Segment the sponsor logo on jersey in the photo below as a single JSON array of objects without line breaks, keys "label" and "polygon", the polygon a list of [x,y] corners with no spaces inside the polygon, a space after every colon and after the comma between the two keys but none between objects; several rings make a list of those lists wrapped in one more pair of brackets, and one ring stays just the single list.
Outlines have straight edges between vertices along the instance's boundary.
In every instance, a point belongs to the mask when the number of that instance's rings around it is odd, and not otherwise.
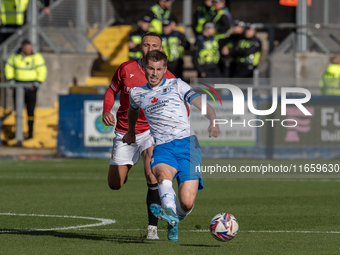
[{"label": "sponsor logo on jersey", "polygon": [[157,102],[158,102],[158,98],[154,97],[153,98],[151,102],[153,104]]},{"label": "sponsor logo on jersey", "polygon": [[[150,112],[156,109],[158,109],[167,105],[168,102],[169,104],[169,100],[159,100],[156,98],[154,97],[152,101],[151,100],[152,105],[147,106],[144,111],[146,112]],[[154,100],[156,99],[156,101]]]},{"label": "sponsor logo on jersey", "polygon": [[170,87],[167,87],[163,89],[163,94],[169,93],[171,89]]}]

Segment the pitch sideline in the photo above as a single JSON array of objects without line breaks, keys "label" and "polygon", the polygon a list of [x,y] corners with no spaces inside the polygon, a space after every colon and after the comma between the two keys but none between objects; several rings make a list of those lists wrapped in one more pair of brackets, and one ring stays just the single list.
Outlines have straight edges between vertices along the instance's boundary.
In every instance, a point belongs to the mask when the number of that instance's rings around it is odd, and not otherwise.
[{"label": "pitch sideline", "polygon": [[67,230],[84,228],[102,226],[112,224],[116,222],[116,220],[107,219],[90,217],[77,216],[59,215],[52,215],[32,214],[27,214],[7,213],[0,213],[0,217],[1,215],[8,216],[13,216],[34,217],[42,217],[63,218],[84,219],[90,220],[101,221],[98,223],[90,224],[73,226],[57,228],[41,229],[22,229],[4,230],[0,230],[0,233],[21,232],[43,231]]}]

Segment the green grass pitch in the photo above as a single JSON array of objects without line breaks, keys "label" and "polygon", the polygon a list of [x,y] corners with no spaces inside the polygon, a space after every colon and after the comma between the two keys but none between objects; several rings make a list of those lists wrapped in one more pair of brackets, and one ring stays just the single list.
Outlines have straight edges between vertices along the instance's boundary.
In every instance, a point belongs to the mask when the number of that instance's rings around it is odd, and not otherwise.
[{"label": "green grass pitch", "polygon": [[[0,254],[8,255],[27,254],[73,254],[233,254],[339,254],[340,222],[340,179],[336,178],[296,178],[289,176],[265,178],[225,178],[221,176],[204,179],[205,189],[198,193],[195,207],[191,215],[179,224],[179,241],[174,243],[167,240],[166,223],[159,222],[159,240],[146,240],[145,235],[147,223],[146,198],[147,188],[141,162],[130,171],[128,181],[120,191],[113,191],[108,188],[106,179],[109,160],[74,159],[22,160],[0,159]],[[210,221],[214,215],[221,212],[227,212],[233,214],[239,222],[240,230],[236,237],[229,242],[217,242],[208,231]],[[239,165],[269,164],[278,165],[283,162],[263,160],[245,160],[227,160],[228,164]],[[319,163],[312,161],[287,160],[284,164]],[[339,160],[326,162],[340,164]],[[213,160],[206,163],[217,163]]]}]

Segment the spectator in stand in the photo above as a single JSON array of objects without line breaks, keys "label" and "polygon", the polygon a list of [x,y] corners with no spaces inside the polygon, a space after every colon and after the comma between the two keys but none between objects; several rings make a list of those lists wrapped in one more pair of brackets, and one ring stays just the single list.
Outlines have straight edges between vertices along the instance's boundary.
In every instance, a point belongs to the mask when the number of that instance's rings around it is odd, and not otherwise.
[{"label": "spectator in stand", "polygon": [[[0,44],[8,38],[18,29],[26,23],[25,17],[25,13],[27,10],[29,0],[0,0]],[[37,5],[40,11],[50,15],[50,10],[48,6],[50,5],[50,0],[41,0],[37,1]]]},{"label": "spectator in stand", "polygon": [[[42,12],[48,15],[50,14],[50,9],[49,7],[52,1],[48,0],[41,0],[37,1],[37,2],[40,12]],[[53,0],[55,1],[57,0]]]},{"label": "spectator in stand", "polygon": [[225,0],[213,0],[213,2],[215,10],[215,14],[212,20],[212,21],[215,25],[216,29],[216,32],[214,36],[216,40],[219,40],[227,37],[228,35],[228,30],[230,29],[232,22],[232,18],[229,10],[225,5]]},{"label": "spectator in stand", "polygon": [[28,131],[27,139],[33,138],[34,111],[36,102],[37,91],[40,86],[42,82],[44,82],[47,76],[47,70],[43,56],[39,53],[33,53],[33,47],[30,41],[24,40],[21,45],[21,49],[10,56],[5,66],[5,75],[7,80],[11,83],[15,84],[17,82],[24,83],[28,83],[32,86],[25,89],[25,95],[24,99],[27,107],[28,123],[29,130]]},{"label": "spectator in stand", "polygon": [[245,27],[245,22],[239,20],[235,20],[233,23],[234,25],[232,29],[232,33],[229,37],[219,40],[219,44],[221,53],[221,70],[223,77],[227,77],[226,78],[230,77],[230,73],[234,73],[235,71],[235,63],[229,53],[230,52],[234,49],[235,45],[237,45],[239,40],[241,40],[244,36],[243,32]]},{"label": "spectator in stand", "polygon": [[254,24],[247,23],[245,29],[244,34],[244,38],[240,39],[233,49],[229,54],[233,59],[233,64],[235,68],[231,74],[231,77],[236,78],[253,78],[253,71],[257,66],[260,60],[261,54],[261,43],[260,39],[256,37],[256,28]]},{"label": "spectator in stand", "polygon": [[336,55],[331,58],[331,64],[329,64],[326,70],[321,79],[319,84],[323,95],[329,95],[340,96],[340,55]]},{"label": "spectator in stand", "polygon": [[165,20],[170,20],[168,19],[174,20],[173,16],[171,14],[171,7],[174,0],[158,0],[158,2],[150,8],[150,9],[147,13],[147,15],[153,18],[150,24],[149,32],[155,32],[161,35],[163,32],[162,26],[162,22]]},{"label": "spectator in stand", "polygon": [[195,34],[197,36],[203,33],[203,26],[207,21],[211,21],[215,15],[215,8],[213,5],[213,0],[203,0],[202,4],[199,6],[198,6],[193,18],[193,22],[192,27]]},{"label": "spectator in stand", "polygon": [[149,16],[146,15],[144,16],[138,20],[137,24],[138,26],[138,30],[136,31],[132,31],[130,34],[128,41],[129,54],[129,59],[131,60],[135,59],[139,59],[143,57],[142,53],[140,50],[140,43],[141,45],[143,35],[148,32],[150,25],[151,19],[153,19]]},{"label": "spectator in stand", "polygon": [[175,22],[170,20],[164,20],[162,24],[163,25],[163,29],[162,42],[163,52],[167,55],[168,59],[167,68],[175,77],[183,79],[183,64],[184,50],[188,50],[190,47],[190,45],[186,38],[184,34],[179,31],[175,30],[174,29]]},{"label": "spectator in stand", "polygon": [[0,26],[1,30],[0,35],[0,43],[4,42],[7,38],[8,38],[19,28],[24,24],[25,20],[25,11],[26,11],[29,0],[9,0],[5,1],[3,0],[1,1],[0,2]]},{"label": "spectator in stand", "polygon": [[221,77],[220,71],[218,65],[220,58],[219,47],[218,42],[214,39],[214,35],[216,31],[214,23],[210,22],[206,22],[204,25],[202,35],[199,35],[196,39],[193,52],[193,63],[195,68],[198,72],[198,78],[210,78]]}]

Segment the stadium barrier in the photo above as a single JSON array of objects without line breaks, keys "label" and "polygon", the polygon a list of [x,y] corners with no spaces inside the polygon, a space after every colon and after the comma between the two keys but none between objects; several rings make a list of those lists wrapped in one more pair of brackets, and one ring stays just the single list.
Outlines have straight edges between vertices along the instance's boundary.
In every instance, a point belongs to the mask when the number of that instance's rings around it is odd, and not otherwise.
[{"label": "stadium barrier", "polygon": [[[2,130],[2,119],[0,116],[0,130]],[[2,146],[1,135],[0,136],[0,148]]]},{"label": "stadium barrier", "polygon": [[[221,133],[218,139],[209,138],[207,129],[209,124],[208,120],[198,110],[191,108],[190,123],[198,137],[202,150],[202,156],[206,158],[253,158],[286,159],[299,158],[312,159],[323,158],[327,159],[338,158],[340,154],[340,108],[337,96],[314,96],[304,105],[311,115],[306,117],[296,106],[288,105],[286,109],[286,115],[281,116],[281,101],[279,96],[277,110],[269,116],[258,116],[247,110],[243,116],[233,116],[233,105],[232,96],[222,96],[223,106],[218,104],[214,106],[220,125]],[[107,158],[111,157],[111,151],[114,135],[114,128],[105,126],[101,120],[102,113],[103,95],[74,95],[59,96],[59,100],[58,151],[68,157],[84,157]],[[253,100],[254,109],[265,110],[271,108],[272,102],[272,96],[265,97],[255,96]],[[115,104],[113,111],[117,110],[119,105]],[[248,104],[245,97],[245,106]],[[298,97],[287,97],[291,99]],[[208,103],[214,105],[212,101]]]}]

